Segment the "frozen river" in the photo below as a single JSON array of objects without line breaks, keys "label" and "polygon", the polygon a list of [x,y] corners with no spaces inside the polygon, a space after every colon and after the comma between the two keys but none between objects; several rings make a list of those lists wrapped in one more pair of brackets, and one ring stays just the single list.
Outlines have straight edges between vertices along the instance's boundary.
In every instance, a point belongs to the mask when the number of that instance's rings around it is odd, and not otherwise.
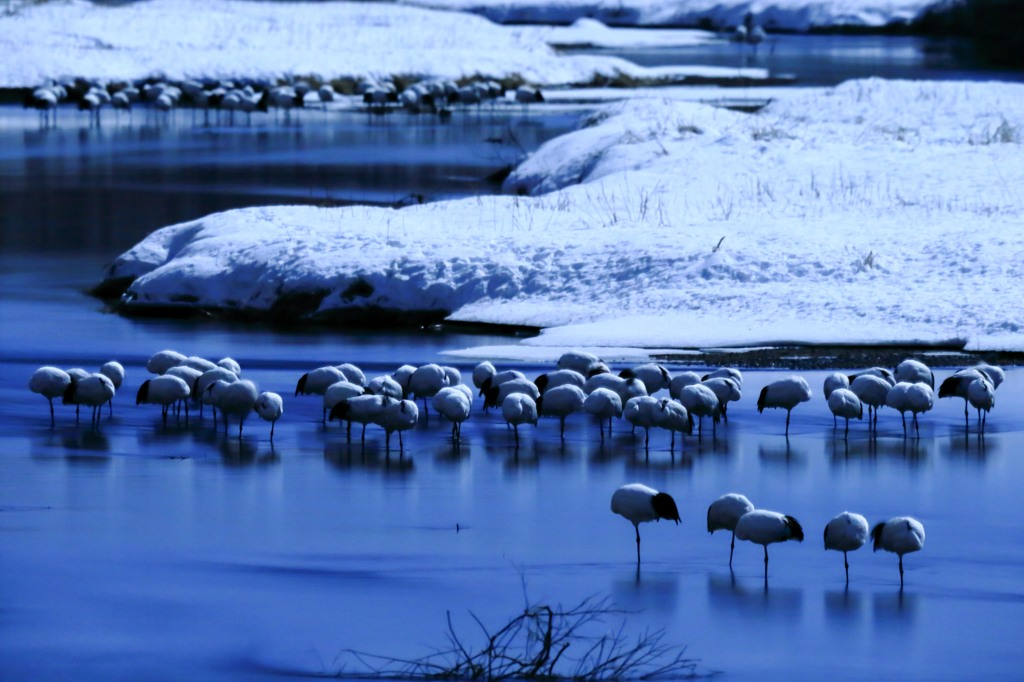
[{"label": "frozen river", "polygon": [[[1019,679],[1023,670],[1024,592],[1020,579],[1024,550],[1022,374],[1009,370],[984,439],[963,430],[962,402],[943,399],[922,421],[921,439],[904,441],[895,412],[883,411],[876,440],[857,422],[844,443],[820,395],[823,373],[805,373],[817,396],[794,411],[790,441],[783,437],[784,412],[756,413],[755,395],[777,372],[746,372],[744,395],[715,437],[691,438],[671,457],[666,434],[654,434],[649,456],[624,426],[603,446],[591,421],[571,417],[564,446],[559,442],[556,421],[543,420],[516,451],[500,417],[475,410],[457,452],[436,417],[405,436],[405,456],[383,451],[383,433],[371,428],[365,446],[347,443],[338,424],[321,428],[319,399],[290,397],[299,374],[324,363],[357,362],[372,376],[408,362],[443,360],[442,350],[495,342],[496,338],[429,334],[290,333],[180,322],[131,321],[98,312],[95,302],[75,292],[90,283],[98,264],[89,258],[4,258],[0,265],[0,497],[1,669],[3,679],[267,679],[338,672],[348,647],[404,657],[422,655],[443,645],[446,609],[463,632],[473,632],[469,611],[496,627],[522,607],[522,580],[533,600],[570,605],[588,596],[607,597],[624,610],[628,632],[664,628],[667,643],[685,645],[704,671],[722,671],[725,679]],[[262,388],[286,395],[286,410],[271,447],[266,424],[251,419],[242,440],[213,432],[209,419],[161,426],[158,409],[132,404],[148,355],[165,347],[216,358],[230,353]],[[113,415],[95,432],[58,406],[58,425],[51,431],[45,401],[25,388],[29,375],[40,363],[93,368],[118,357],[129,371]],[[805,526],[806,542],[772,546],[768,589],[763,584],[761,547],[737,545],[734,575],[728,570],[728,536],[705,533],[706,505],[730,490],[744,493],[758,505],[793,515]],[[875,522],[906,513],[923,521],[928,535],[924,550],[906,557],[906,589],[900,593],[896,556],[864,548],[850,555],[851,584],[844,590],[842,556],[822,549],[821,530],[832,516],[849,508]],[[645,524],[644,567],[637,577],[630,523],[608,511],[612,490],[636,480],[673,494],[680,507],[682,525]]]}]

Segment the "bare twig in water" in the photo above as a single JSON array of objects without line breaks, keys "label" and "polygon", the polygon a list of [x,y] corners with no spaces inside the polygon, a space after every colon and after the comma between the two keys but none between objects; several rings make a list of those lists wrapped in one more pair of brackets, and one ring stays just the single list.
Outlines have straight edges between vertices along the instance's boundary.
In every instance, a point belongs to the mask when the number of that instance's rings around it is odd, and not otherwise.
[{"label": "bare twig in water", "polygon": [[528,602],[522,611],[493,632],[474,614],[469,613],[479,629],[482,640],[478,648],[473,647],[466,636],[457,632],[450,611],[446,614],[448,646],[422,658],[406,659],[351,650],[344,651],[364,669],[337,673],[338,678],[430,680],[481,680],[489,682],[504,680],[630,680],[697,678],[696,660],[685,657],[685,647],[665,645],[663,631],[644,631],[632,638],[625,633],[625,620],[611,630],[603,625],[606,617],[624,613],[613,608],[607,599],[588,598],[570,608]]}]

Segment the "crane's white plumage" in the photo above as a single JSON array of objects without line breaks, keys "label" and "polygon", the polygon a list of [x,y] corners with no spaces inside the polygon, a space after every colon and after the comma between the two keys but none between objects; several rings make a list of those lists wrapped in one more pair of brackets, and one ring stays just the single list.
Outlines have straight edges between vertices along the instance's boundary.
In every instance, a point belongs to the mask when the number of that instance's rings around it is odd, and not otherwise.
[{"label": "crane's white plumage", "polygon": [[168,412],[171,406],[180,401],[184,404],[187,421],[188,415],[188,407],[187,400],[192,393],[189,384],[181,377],[166,373],[143,382],[137,393],[136,400],[136,405],[147,403],[160,405],[164,425],[166,425]]},{"label": "crane's white plumage", "polygon": [[571,369],[587,377],[591,370],[603,364],[601,360],[596,355],[582,351],[568,351],[560,356],[557,365],[559,369]]},{"label": "crane's white plumage", "polygon": [[742,389],[743,383],[743,379],[741,371],[739,369],[731,367],[721,367],[703,376],[700,380],[705,381],[716,378],[725,378],[730,379],[736,384],[739,389]]},{"label": "crane's white plumage", "polygon": [[345,380],[341,380],[327,387],[323,394],[323,410],[322,417],[323,423],[326,423],[326,416],[339,402],[366,394],[367,390],[360,385]]},{"label": "crane's white plumage", "polygon": [[993,385],[994,388],[998,389],[1005,379],[1005,372],[1001,367],[990,365],[986,363],[982,363],[975,366],[974,368],[986,375]]},{"label": "crane's white plumage", "polygon": [[977,409],[980,429],[984,433],[988,413],[995,405],[995,387],[990,381],[983,379],[976,379],[968,385],[967,397],[970,404]]},{"label": "crane's white plumage", "polygon": [[670,396],[675,399],[679,400],[683,387],[702,383],[701,376],[695,372],[688,371],[674,375],[670,383],[669,390]]},{"label": "crane's white plumage", "polygon": [[218,365],[204,358],[196,356],[189,356],[178,365],[192,368],[202,373],[218,367]]},{"label": "crane's white plumage", "polygon": [[462,381],[461,371],[456,368],[451,366],[441,366],[448,380],[447,386],[453,386],[460,385]]},{"label": "crane's white plumage", "polygon": [[873,541],[873,551],[877,552],[880,549],[898,554],[901,583],[901,590],[904,582],[903,555],[921,550],[925,541],[925,533],[923,525],[913,517],[895,517],[878,524],[871,530],[871,537]]},{"label": "crane's white plumage", "polygon": [[401,400],[404,395],[404,391],[401,385],[391,377],[386,375],[373,378],[367,383],[366,390],[369,394],[376,395],[382,395]]},{"label": "crane's white plumage", "polygon": [[865,376],[875,376],[885,381],[890,386],[894,385],[896,381],[894,373],[887,368],[881,367],[872,367],[849,375],[849,379],[851,386],[858,377]]},{"label": "crane's white plumage", "polygon": [[837,388],[832,391],[827,400],[828,406],[834,417],[842,417],[845,421],[845,432],[848,436],[849,426],[849,422],[850,418],[863,419],[863,406],[861,400],[852,390],[844,388]]},{"label": "crane's white plumage", "polygon": [[[213,404],[213,398],[212,393],[207,390],[217,381],[222,381],[226,383],[232,383],[238,380],[238,375],[228,369],[219,367],[218,368],[204,372],[195,382],[191,387],[193,397],[199,402],[201,416],[203,413],[203,407],[207,404]],[[216,418],[216,412],[214,411],[215,420]]]},{"label": "crane's white plumage", "polygon": [[629,399],[623,408],[623,417],[635,427],[639,426],[645,429],[645,450],[649,445],[649,432],[652,427],[661,426],[667,417],[662,401],[650,396],[637,396]]},{"label": "crane's white plumage", "polygon": [[315,394],[323,395],[328,387],[340,381],[345,381],[346,377],[342,371],[336,367],[332,366],[324,366],[303,374],[298,381],[295,390],[295,396]]},{"label": "crane's white plumage", "polygon": [[671,434],[670,452],[674,452],[675,435],[677,432],[689,435],[692,434],[692,421],[689,414],[684,406],[680,403],[674,400],[668,399],[661,399],[663,413],[664,417],[661,423],[662,428],[669,430]]},{"label": "crane's white plumage", "polygon": [[895,368],[894,377],[897,383],[901,382],[914,383],[922,383],[926,384],[933,389],[935,385],[934,374],[927,365],[917,360],[911,359],[905,359]]},{"label": "crane's white plumage", "polygon": [[529,395],[522,393],[511,393],[505,397],[501,403],[502,414],[508,424],[513,425],[516,446],[519,446],[518,426],[522,424],[531,424],[536,426],[538,418],[537,406],[533,398]]},{"label": "crane's white plumage", "polygon": [[611,500],[611,511],[624,517],[633,524],[636,532],[637,560],[638,570],[640,563],[640,543],[639,524],[643,522],[657,521],[663,519],[674,521],[678,525],[680,521],[679,513],[674,499],[668,493],[664,493],[639,483],[631,483],[619,487],[613,494]]},{"label": "crane's white plumage", "polygon": [[475,388],[479,390],[487,379],[493,377],[497,372],[495,367],[490,361],[483,361],[474,367],[472,377]]},{"label": "crane's white plumage", "polygon": [[612,418],[622,418],[622,402],[620,396],[616,392],[606,388],[597,388],[587,395],[584,401],[584,411],[597,417],[602,440],[604,439],[604,431],[603,424],[604,420],[608,420],[608,430],[611,434]]},{"label": "crane's white plumage", "polygon": [[[838,388],[849,388],[850,383],[847,375],[841,372],[834,372],[825,378],[823,386],[824,399],[828,400],[832,392]],[[834,414],[834,428],[837,427],[837,420]]]},{"label": "crane's white plumage", "polygon": [[370,395],[362,395],[342,400],[331,409],[329,419],[346,421],[350,424],[347,432],[350,436],[350,426],[353,421],[362,424],[361,442],[365,442],[366,426],[371,423],[383,426],[384,414],[387,406],[394,401],[386,396]]},{"label": "crane's white plumage", "polygon": [[983,373],[979,367],[959,370],[942,382],[939,388],[938,398],[959,397],[964,399],[965,426],[968,422],[969,418],[968,408],[969,404],[968,391],[970,384],[978,379],[992,380],[989,374]]},{"label": "crane's white plumage", "polygon": [[272,425],[270,435],[270,441],[273,442],[274,432],[276,422],[283,414],[284,409],[282,397],[278,394],[273,392],[262,392],[258,397],[254,407],[255,411],[262,420],[269,421]]},{"label": "crane's white plumage", "polygon": [[490,387],[485,395],[485,407],[496,407],[503,404],[505,399],[512,394],[525,394],[535,401],[540,397],[540,391],[533,382],[525,378],[515,378]]},{"label": "crane's white plumage", "polygon": [[386,434],[386,450],[390,449],[390,437],[393,432],[399,432],[400,451],[404,451],[404,444],[402,438],[402,432],[414,428],[419,420],[419,411],[415,402],[411,400],[393,400],[386,398],[387,403],[383,416],[383,424]]},{"label": "crane's white plumage", "polygon": [[225,422],[225,434],[228,429],[228,416],[234,416],[239,418],[239,438],[242,438],[242,431],[245,419],[255,406],[259,395],[259,390],[255,383],[249,380],[240,379],[234,382],[222,385],[214,384],[219,387],[214,393],[214,406],[220,410]]},{"label": "crane's white plumage", "polygon": [[849,580],[849,566],[847,558],[847,553],[858,549],[864,545],[869,535],[869,527],[866,518],[858,514],[846,511],[836,516],[827,524],[824,530],[824,544],[825,550],[843,551],[846,576],[847,583]]},{"label": "crane's white plumage", "polygon": [[452,439],[457,442],[461,439],[461,425],[470,416],[472,395],[467,396],[465,392],[459,389],[465,385],[461,385],[457,387],[446,387],[442,389],[434,396],[432,403],[434,410],[444,418],[452,422]]},{"label": "crane's white plumage", "polygon": [[788,438],[788,431],[792,409],[799,404],[810,400],[812,395],[811,389],[805,379],[795,375],[772,382],[763,388],[759,395],[757,404],[758,412],[762,413],[765,408],[781,408],[787,410],[786,427],[786,434]]},{"label": "crane's white plumage", "polygon": [[550,416],[558,418],[560,422],[560,437],[564,439],[565,420],[573,413],[582,411],[586,397],[583,391],[578,385],[564,384],[547,390],[544,394],[535,400],[539,416]]},{"label": "crane's white plumage", "polygon": [[436,364],[428,364],[419,367],[414,371],[409,380],[409,393],[415,398],[422,398],[426,407],[426,399],[431,398],[440,390],[450,384],[450,377],[443,367]]},{"label": "crane's white plumage", "polygon": [[224,357],[217,361],[217,366],[228,370],[240,378],[242,373],[240,365],[237,361],[230,357]]},{"label": "crane's white plumage", "polygon": [[64,404],[86,405],[92,408],[91,424],[95,427],[99,426],[100,407],[105,403],[113,399],[116,391],[110,379],[102,374],[97,373],[88,375],[80,379],[73,376],[71,381],[65,390],[63,400]]},{"label": "crane's white plumage", "polygon": [[794,517],[767,510],[754,510],[743,515],[736,524],[735,535],[737,539],[749,541],[763,546],[764,552],[765,580],[767,580],[768,562],[768,544],[793,540],[802,542],[804,538],[802,527]]},{"label": "crane's white plumage", "polygon": [[542,394],[549,390],[560,386],[569,385],[575,386],[583,390],[586,385],[586,380],[582,374],[570,369],[560,369],[540,375],[534,382]]},{"label": "crane's white plumage", "polygon": [[749,512],[753,511],[755,507],[746,496],[736,493],[728,493],[718,498],[709,506],[707,514],[707,526],[709,534],[713,534],[717,530],[727,530],[731,533],[730,556],[729,565],[731,568],[735,544],[735,529],[740,518]]},{"label": "crane's white plumage", "polygon": [[171,367],[178,365],[188,358],[184,355],[174,350],[163,350],[151,356],[146,365],[147,371],[156,374],[162,374]]},{"label": "crane's white plumage", "polygon": [[660,390],[669,388],[671,382],[672,376],[664,366],[654,363],[648,363],[626,369],[621,372],[619,376],[623,378],[634,378],[639,379],[643,383],[648,394],[652,395]]},{"label": "crane's white plumage", "polygon": [[900,412],[903,423],[904,434],[906,434],[905,411],[911,411],[913,415],[913,423],[917,432],[919,433],[918,414],[929,411],[934,406],[934,394],[932,388],[926,383],[917,383],[899,382],[887,392],[886,405]]},{"label": "crane's white plumage", "polygon": [[742,397],[741,389],[734,379],[726,377],[711,377],[702,381],[701,385],[705,386],[713,391],[718,401],[720,413],[723,419],[728,423],[727,412],[727,407],[729,402],[738,402]]},{"label": "crane's white plumage", "polygon": [[868,406],[869,425],[877,425],[878,408],[885,405],[888,393],[894,384],[877,375],[862,373],[851,381],[850,390],[857,395],[861,403]]},{"label": "crane's white plumage", "polygon": [[71,382],[71,376],[63,370],[50,366],[44,366],[36,370],[30,378],[28,386],[33,393],[39,394],[47,399],[50,407],[51,421],[51,427],[55,425],[53,398],[63,398],[64,394]]},{"label": "crane's white plumage", "polygon": [[698,433],[702,434],[703,417],[708,417],[712,419],[713,427],[716,427],[720,417],[721,409],[717,394],[709,387],[702,383],[684,387],[681,391],[679,400],[687,410],[691,418],[695,416],[698,418]]},{"label": "crane's white plumage", "polygon": [[344,363],[335,367],[344,375],[345,380],[361,387],[366,387],[367,381],[365,374],[358,366],[350,363]]}]

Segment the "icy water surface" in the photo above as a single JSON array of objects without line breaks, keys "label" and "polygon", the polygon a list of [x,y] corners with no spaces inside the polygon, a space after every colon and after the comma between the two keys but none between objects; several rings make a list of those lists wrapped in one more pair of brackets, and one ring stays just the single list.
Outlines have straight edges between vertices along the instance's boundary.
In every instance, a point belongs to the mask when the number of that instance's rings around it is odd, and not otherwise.
[{"label": "icy water surface", "polygon": [[[669,453],[668,435],[654,434],[650,452],[623,426],[602,446],[593,423],[574,415],[562,445],[554,420],[526,430],[518,451],[499,416],[475,410],[457,450],[434,415],[405,437],[405,452],[385,452],[382,432],[370,428],[365,446],[347,442],[337,423],[323,429],[318,398],[290,396],[301,372],[326,363],[357,361],[373,376],[402,364],[442,359],[440,350],[496,341],[486,337],[278,332],[167,322],[135,322],[96,312],[93,302],[72,292],[90,279],[92,263],[42,258],[0,261],[0,527],[4,548],[0,555],[0,668],[3,679],[266,679],[337,672],[349,647],[398,656],[419,656],[444,645],[445,611],[450,610],[460,631],[475,633],[468,612],[497,627],[523,604],[522,583],[533,600],[570,605],[587,596],[607,597],[626,611],[627,631],[664,628],[669,643],[685,645],[704,671],[722,671],[725,679],[1019,679],[1024,667],[1024,628],[1022,462],[1024,374],[1010,370],[984,438],[963,428],[962,401],[943,400],[922,421],[921,439],[904,440],[896,413],[883,411],[875,440],[859,422],[844,442],[819,394],[823,373],[805,373],[817,396],[794,411],[790,439],[783,438],[784,412],[756,413],[755,396],[778,372],[746,372],[743,401],[730,408],[730,423]],[[286,395],[286,412],[270,445],[267,425],[251,418],[242,439],[214,431],[208,416],[162,426],[157,408],[132,404],[148,355],[165,347],[216,358],[230,353],[260,386]],[[40,363],[93,368],[113,356],[127,364],[127,382],[97,432],[75,422],[71,409],[58,406],[58,425],[51,430],[45,401],[26,389],[27,378]],[[830,517],[846,509],[864,514],[872,523],[905,513],[921,519],[928,533],[924,551],[906,556],[906,588],[900,592],[896,556],[863,549],[850,555],[851,584],[845,590],[841,554],[822,551],[821,531]],[[706,505],[728,491],[745,492],[757,505],[794,515],[805,526],[806,542],[772,546],[767,589],[760,547],[739,542],[730,574],[727,535],[705,533]],[[632,526],[608,510],[611,491],[633,480],[670,492],[680,505],[682,525],[646,524],[642,527],[644,564],[637,576]]]},{"label": "icy water surface", "polygon": [[131,116],[106,109],[98,126],[72,106],[60,107],[56,127],[41,127],[38,112],[0,105],[0,250],[27,251],[89,250],[113,256],[130,247],[154,229],[228,209],[256,205],[307,204],[328,206],[355,203],[395,204],[401,202],[470,196],[497,191],[501,186],[487,177],[509,167],[549,139],[575,129],[583,108],[550,106],[528,110],[516,104],[456,110],[449,121],[397,111],[386,115],[372,115],[363,110],[294,111],[287,117],[255,113],[250,120],[238,115],[231,124],[224,111],[221,116],[188,110],[165,112],[139,109]]}]

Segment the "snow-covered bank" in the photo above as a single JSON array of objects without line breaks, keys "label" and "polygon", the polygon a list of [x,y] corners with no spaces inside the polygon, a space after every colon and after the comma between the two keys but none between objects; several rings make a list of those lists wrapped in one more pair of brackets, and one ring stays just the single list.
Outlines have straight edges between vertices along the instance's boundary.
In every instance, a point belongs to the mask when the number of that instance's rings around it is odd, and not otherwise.
[{"label": "snow-covered bank", "polygon": [[[688,75],[704,75],[704,71],[682,67],[647,69],[616,57],[577,55],[560,57],[548,43],[557,41],[559,30],[499,26],[476,15],[377,3],[324,2],[290,3],[217,0],[147,0],[120,5],[100,5],[78,0],[27,5],[0,17],[0,87],[34,87],[50,80],[77,77],[112,82],[157,77],[175,80],[189,78],[254,79],[276,81],[306,76],[321,80],[399,77],[410,80],[435,77],[456,79],[473,77],[523,81],[539,85],[575,85],[609,81],[678,82]],[[637,43],[640,37],[586,24],[576,34],[612,46]],[[658,44],[710,39],[705,32],[675,31],[648,38]],[[766,75],[752,71],[742,75],[754,79]]]},{"label": "snow-covered bank", "polygon": [[649,98],[610,105],[580,130],[544,146],[509,179],[510,187],[544,195],[476,198],[401,209],[278,207],[228,212],[156,232],[113,263],[109,277],[139,277],[130,288],[128,306],[177,305],[251,314],[286,311],[328,317],[350,310],[430,311],[453,320],[545,327],[529,344],[680,348],[784,342],[965,344],[968,349],[1024,349],[1019,297],[1024,231],[1024,164],[1020,163],[1024,112],[1024,86],[993,83],[927,83],[868,80],[789,97],[752,116],[692,103]]},{"label": "snow-covered bank", "polygon": [[502,23],[553,23],[568,24],[580,18],[594,18],[608,24],[631,26],[708,26],[720,29],[738,26],[747,12],[753,12],[759,22],[770,29],[800,31],[828,27],[882,27],[892,24],[906,24],[921,16],[928,8],[939,3],[934,0],[692,0],[672,3],[660,0],[400,0],[406,4],[472,12]]}]

